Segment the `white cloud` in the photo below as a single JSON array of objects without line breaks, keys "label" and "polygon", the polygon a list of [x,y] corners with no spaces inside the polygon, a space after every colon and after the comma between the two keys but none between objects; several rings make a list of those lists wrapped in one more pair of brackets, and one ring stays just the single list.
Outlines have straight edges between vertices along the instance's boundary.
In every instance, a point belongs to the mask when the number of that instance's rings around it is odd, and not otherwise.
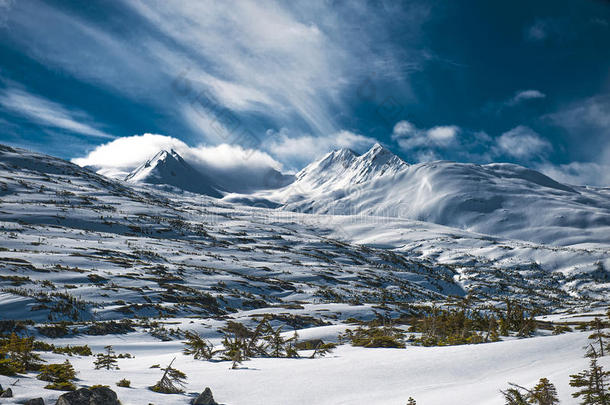
[{"label": "white cloud", "polygon": [[[418,67],[425,58],[421,51],[387,41],[389,35],[388,18],[402,21],[407,29],[404,34],[416,39],[429,13],[428,7],[409,3],[398,5],[388,3],[381,7],[359,2],[284,2],[271,0],[263,3],[251,0],[232,2],[219,1],[189,2],[175,0],[123,1],[115,4],[123,16],[117,14],[116,26],[134,23],[130,29],[117,29],[69,11],[70,7],[55,7],[42,1],[33,0],[15,3],[9,18],[10,29],[5,32],[28,56],[48,66],[140,102],[147,102],[161,112],[183,117],[192,130],[208,142],[216,142],[189,109],[189,100],[171,88],[172,81],[184,73],[190,82],[194,93],[208,91],[224,107],[239,113],[262,115],[272,128],[289,127],[293,130],[318,135],[340,131],[336,112],[347,109],[345,99],[364,79],[374,73],[376,79],[390,79],[397,93],[410,94],[405,73]],[[216,112],[207,112],[211,120]]]},{"label": "white cloud", "polygon": [[546,116],[545,118],[549,119],[555,124],[561,126],[577,135],[582,132],[592,130],[598,132],[602,139],[607,137],[610,133],[610,95],[598,95],[572,104],[555,113]]},{"label": "white cloud", "polygon": [[[444,149],[456,144],[458,135],[460,132],[460,128],[454,125],[448,126],[437,126],[427,129],[420,129],[408,121],[399,121],[394,127],[392,135],[392,139],[396,141],[403,150],[410,150],[423,148],[430,149]],[[420,156],[437,156],[429,151],[426,155],[420,152]]]},{"label": "white cloud", "polygon": [[0,94],[0,105],[4,108],[12,112],[25,117],[41,125],[84,135],[101,138],[116,138],[114,136],[95,128],[91,124],[85,123],[92,121],[91,117],[80,111],[69,110],[63,106],[47,99],[17,88],[6,88]]},{"label": "white cloud", "polygon": [[446,147],[452,144],[455,140],[459,131],[459,127],[455,126],[436,126],[426,131],[427,136],[432,142],[438,146]]},{"label": "white cloud", "polygon": [[549,26],[547,21],[542,20],[538,20],[526,29],[526,37],[528,40],[536,42],[545,40],[549,34],[548,29],[549,31]]},{"label": "white cloud", "polygon": [[281,169],[282,165],[266,153],[258,150],[245,149],[239,146],[224,144],[213,146],[200,145],[195,147],[189,146],[180,140],[169,136],[154,134],[144,134],[119,138],[111,142],[98,146],[84,157],[73,159],[73,162],[81,166],[92,166],[103,174],[112,175],[122,177],[153,156],[159,151],[173,149],[181,155],[187,162],[213,179],[219,184],[231,191],[242,192],[264,186],[268,186],[269,174]]},{"label": "white cloud", "polygon": [[504,105],[512,106],[516,105],[524,101],[528,100],[537,99],[541,99],[546,97],[546,95],[538,90],[532,89],[528,90],[523,90],[516,92],[514,96],[509,100]]},{"label": "white cloud", "polygon": [[550,177],[560,182],[575,185],[605,186],[606,187],[610,185],[610,165],[591,162],[570,162],[572,163],[556,165],[549,163],[539,165],[535,168]]},{"label": "white cloud", "polygon": [[153,134],[144,134],[126,137],[122,137],[108,143],[100,145],[90,152],[85,157],[72,159],[73,163],[83,166],[91,166],[99,168],[107,168],[120,169],[129,171],[153,156],[162,149],[173,149],[181,153],[189,148],[185,143],[177,139],[168,136]]},{"label": "white cloud", "polygon": [[309,135],[295,136],[290,136],[287,130],[283,130],[278,133],[270,133],[267,139],[267,149],[274,155],[283,160],[290,161],[298,167],[309,163],[324,154],[334,149],[347,148],[352,149],[358,152],[365,150],[377,142],[376,139],[357,134],[344,130],[325,136],[313,136]]},{"label": "white cloud", "polygon": [[520,125],[502,134],[496,141],[496,146],[495,150],[498,155],[505,155],[520,159],[529,159],[537,157],[542,157],[548,154],[552,149],[552,145],[546,140],[542,138],[535,131],[528,127]]}]

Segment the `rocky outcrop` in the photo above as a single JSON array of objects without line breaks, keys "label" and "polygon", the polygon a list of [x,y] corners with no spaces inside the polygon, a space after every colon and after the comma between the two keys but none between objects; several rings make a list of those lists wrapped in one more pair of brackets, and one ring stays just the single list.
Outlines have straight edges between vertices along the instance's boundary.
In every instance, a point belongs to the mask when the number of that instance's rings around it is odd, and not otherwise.
[{"label": "rocky outcrop", "polygon": [[0,398],[11,398],[13,397],[13,393],[11,388],[7,388],[7,389],[3,391],[0,388]]},{"label": "rocky outcrop", "polygon": [[56,405],[120,405],[120,403],[115,392],[106,387],[96,387],[94,388],[84,388],[61,395],[57,400]]},{"label": "rocky outcrop", "polygon": [[41,398],[33,398],[35,399],[31,399],[25,402],[23,405],[45,405],[44,400]]},{"label": "rocky outcrop", "polygon": [[210,388],[206,387],[204,391],[191,403],[194,405],[219,405],[214,399]]}]

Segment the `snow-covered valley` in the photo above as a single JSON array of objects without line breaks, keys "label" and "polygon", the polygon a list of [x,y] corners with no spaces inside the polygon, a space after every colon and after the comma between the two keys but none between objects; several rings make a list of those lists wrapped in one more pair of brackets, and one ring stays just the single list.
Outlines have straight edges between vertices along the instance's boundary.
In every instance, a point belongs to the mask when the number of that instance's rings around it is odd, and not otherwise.
[{"label": "snow-covered valley", "polygon": [[[234,194],[220,199],[157,185],[113,180],[54,157],[0,146],[0,320],[25,320],[25,332],[54,345],[89,345],[95,354],[111,344],[118,353],[130,352],[135,358],[119,359],[120,371],[93,370],[93,357],[43,353],[48,363],[60,363],[67,357],[77,370],[77,386],[103,384],[115,389],[123,404],[187,404],[208,385],[219,402],[229,404],[346,404],[351,403],[404,404],[411,395],[421,404],[502,404],[501,390],[510,382],[530,386],[545,375],[557,385],[562,403],[572,404],[568,377],[586,367],[583,347],[589,334],[578,331],[552,336],[550,329],[571,319],[569,314],[594,311],[604,317],[610,291],[610,257],[607,190],[567,186],[506,166],[471,167],[472,184],[484,183],[478,175],[496,178],[497,186],[487,191],[501,199],[506,218],[495,218],[497,207],[482,216],[489,207],[469,204],[465,194],[489,200],[480,190],[463,187],[446,189],[435,198],[416,192],[424,178],[447,187],[456,181],[446,163],[410,166],[389,156],[375,172],[374,157],[355,158],[356,175],[319,170],[319,183],[312,184],[312,167],[303,171],[292,185],[252,196],[278,202],[279,208],[254,207],[233,202]],[[425,306],[458,307],[467,301],[471,311],[505,308],[508,299],[521,304],[542,323],[544,314],[561,313],[527,338],[517,338],[517,330],[493,343],[425,348],[409,340],[405,349],[353,347],[337,339],[339,334],[364,322],[395,319],[397,327],[407,330]],[[296,329],[300,339],[342,343],[330,354],[316,359],[254,358],[233,369],[228,361],[201,361],[182,354],[185,331],[196,331],[217,346],[222,345],[219,330],[232,320],[253,328],[266,315],[274,327],[283,326],[287,337]],[[397,193],[423,199],[417,210],[437,210],[439,217],[422,216],[427,222],[365,208],[350,216],[333,209],[302,209],[311,200],[329,207],[342,201],[338,190],[345,190],[351,207],[394,204]],[[148,390],[160,373],[149,366],[167,363],[176,357],[176,367],[188,374],[185,394],[160,394]],[[45,389],[32,373],[19,377],[0,376],[0,383],[5,388],[19,378],[13,399],[1,399],[2,403],[16,403],[39,395],[51,404],[62,392]],[[429,173],[405,189],[387,186],[387,193],[353,192],[353,186],[383,189],[385,182],[402,178],[412,171]],[[132,322],[111,333],[97,334],[89,329],[123,319]],[[307,190],[322,190],[309,200],[295,196],[307,180]],[[65,321],[69,332],[52,337],[47,330]],[[521,222],[514,220],[519,198],[527,207]],[[464,218],[459,200],[479,213]],[[478,224],[465,230],[432,223],[458,226],[461,220]],[[115,387],[120,378],[130,379],[133,388]],[[345,184],[323,178],[322,174],[343,180]],[[450,176],[445,184],[434,176]],[[478,233],[497,227],[499,232]],[[507,221],[517,227],[500,226]],[[513,173],[524,174],[514,181]]]}]

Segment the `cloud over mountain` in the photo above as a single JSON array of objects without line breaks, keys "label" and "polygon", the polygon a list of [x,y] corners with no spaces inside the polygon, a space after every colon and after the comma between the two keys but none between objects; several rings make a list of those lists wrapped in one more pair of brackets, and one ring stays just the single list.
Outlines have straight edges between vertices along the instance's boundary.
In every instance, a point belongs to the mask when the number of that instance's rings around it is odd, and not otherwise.
[{"label": "cloud over mountain", "polygon": [[216,146],[201,146],[191,147],[182,141],[172,137],[155,134],[145,134],[128,137],[123,137],[97,147],[84,157],[71,160],[81,166],[88,166],[92,167],[102,174],[123,179],[127,174],[162,150],[174,150],[192,166],[203,173],[228,190],[244,192],[253,189],[274,186],[269,179],[274,179],[281,184],[282,179],[277,172],[283,167],[280,163],[267,154],[258,150],[245,149],[239,146],[223,144]]}]

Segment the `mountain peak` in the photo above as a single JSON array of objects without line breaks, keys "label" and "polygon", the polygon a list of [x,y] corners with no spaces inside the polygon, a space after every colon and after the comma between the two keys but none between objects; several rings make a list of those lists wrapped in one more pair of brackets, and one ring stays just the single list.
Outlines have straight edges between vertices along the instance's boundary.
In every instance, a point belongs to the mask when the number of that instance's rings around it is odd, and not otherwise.
[{"label": "mountain peak", "polygon": [[369,170],[383,168],[384,171],[388,169],[396,171],[407,167],[409,165],[388,149],[384,147],[379,143],[375,143],[367,152],[358,158],[361,168]]},{"label": "mountain peak", "polygon": [[135,183],[143,183],[163,185],[167,185],[179,188],[186,191],[212,196],[218,198],[222,196],[219,191],[220,188],[215,184],[206,176],[195,169],[189,164],[173,149],[167,150],[163,149],[158,152],[150,159],[145,162],[126,176],[124,181]]},{"label": "mountain peak", "polygon": [[296,178],[300,185],[307,184],[304,189],[311,187],[324,189],[329,188],[339,188],[351,185],[359,184],[365,181],[382,176],[393,175],[409,166],[398,157],[377,142],[370,150],[359,156],[351,150],[346,148],[332,151],[319,160],[307,166],[297,174]]}]

